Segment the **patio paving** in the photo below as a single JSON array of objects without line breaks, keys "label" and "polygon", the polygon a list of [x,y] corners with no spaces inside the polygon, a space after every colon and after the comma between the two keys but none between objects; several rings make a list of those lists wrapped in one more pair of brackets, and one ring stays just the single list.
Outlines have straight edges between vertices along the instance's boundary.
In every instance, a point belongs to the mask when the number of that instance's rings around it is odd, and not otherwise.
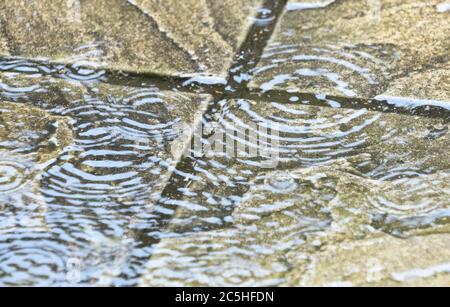
[{"label": "patio paving", "polygon": [[[261,4],[261,0],[236,0],[224,2],[213,2],[201,0],[173,1],[164,1],[138,0],[134,1],[118,0],[81,1],[77,0],[47,0],[32,2],[20,0],[15,2],[3,1],[0,5],[0,18],[2,22],[2,33],[8,33],[7,37],[11,55],[32,58],[46,58],[54,62],[72,63],[80,60],[89,61],[88,53],[94,51],[98,54],[92,64],[113,70],[162,75],[213,75],[225,78],[232,59],[243,41],[257,7]],[[85,53],[86,59],[80,58]]]},{"label": "patio paving", "polygon": [[[255,77],[249,86],[265,90],[278,89],[300,92],[321,93],[340,96],[371,98],[384,93],[394,81],[405,90],[399,91],[404,97],[417,98],[415,89],[409,89],[408,84],[415,82],[426,84],[434,70],[438,70],[436,77],[446,81],[439,87],[449,89],[449,72],[443,66],[449,63],[448,51],[450,47],[450,38],[445,34],[449,32],[448,12],[439,12],[436,6],[443,1],[437,0],[419,1],[415,0],[333,1],[300,1],[290,0],[273,36],[264,52],[262,59],[254,71]],[[437,99],[450,100],[447,90],[436,93],[427,93],[427,99]]]},{"label": "patio paving", "polygon": [[[449,12],[440,0],[354,0],[350,1],[310,0],[286,1],[238,0],[164,0],[47,0],[35,1],[20,0],[0,2],[0,260],[0,285],[67,285],[68,263],[74,258],[82,260],[83,285],[202,286],[324,286],[449,285],[450,154],[449,113],[450,105]],[[193,80],[213,83],[190,86]],[[238,52],[249,49],[249,55]]]}]

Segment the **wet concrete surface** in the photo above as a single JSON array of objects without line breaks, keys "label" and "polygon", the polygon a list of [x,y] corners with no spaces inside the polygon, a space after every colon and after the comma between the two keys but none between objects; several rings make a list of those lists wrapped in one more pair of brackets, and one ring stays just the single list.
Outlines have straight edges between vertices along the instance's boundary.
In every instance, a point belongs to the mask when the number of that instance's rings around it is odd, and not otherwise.
[{"label": "wet concrete surface", "polygon": [[449,144],[449,64],[448,12],[440,1],[391,0],[319,1],[189,1],[123,0],[105,1],[45,1],[0,2],[0,156],[0,285],[229,286],[384,286],[449,285]]}]

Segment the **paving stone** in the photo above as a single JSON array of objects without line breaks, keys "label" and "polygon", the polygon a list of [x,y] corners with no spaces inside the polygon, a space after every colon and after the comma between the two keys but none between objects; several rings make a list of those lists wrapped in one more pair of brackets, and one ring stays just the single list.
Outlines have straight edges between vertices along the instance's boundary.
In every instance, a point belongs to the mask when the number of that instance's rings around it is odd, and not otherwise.
[{"label": "paving stone", "polygon": [[[197,234],[179,238],[165,239],[158,245],[141,280],[140,286],[318,286],[447,286],[450,281],[448,260],[450,239],[448,233],[424,235],[401,239],[384,235],[369,239],[330,244],[322,246],[319,239],[306,244],[301,238],[293,236],[275,239],[271,235],[278,227],[274,224],[271,232],[261,232],[231,229]],[[316,246],[315,250],[306,246]]]},{"label": "paving stone", "polygon": [[370,180],[359,175],[352,165],[355,161],[342,159],[326,165],[280,172],[260,173],[255,180],[249,183],[250,188],[229,218],[230,224],[219,230],[183,234],[178,237],[165,238],[157,245],[141,281],[141,286],[249,286],[370,285],[400,285],[405,286],[426,284],[447,285],[448,279],[448,262],[449,234],[414,229],[418,237],[411,237],[412,233],[408,233],[408,239],[396,239],[372,227],[370,212],[380,208],[374,205],[377,198],[388,197],[386,203],[394,204],[404,188],[409,199],[403,198],[394,210],[401,210],[403,215],[418,216],[427,208],[413,206],[421,192],[426,191],[425,200],[432,200],[434,205],[448,211],[448,174],[440,173],[426,177],[429,183],[423,190],[413,192],[394,182]]},{"label": "paving stone", "polygon": [[[397,206],[389,209],[402,211],[402,216],[420,216],[428,208],[415,206],[421,193],[425,192],[425,206],[428,200],[448,213],[448,173],[439,173],[422,178],[428,185],[414,192],[395,181],[378,181],[365,178],[352,166],[360,156],[349,160],[341,159],[329,164],[280,172],[261,172],[254,181],[249,182],[249,189],[228,219],[230,225],[218,227],[223,229],[196,233],[188,232],[176,237],[163,238],[156,246],[141,280],[141,286],[314,286],[350,286],[373,285],[382,286],[447,285],[449,281],[448,254],[450,241],[447,228],[432,227],[420,230],[415,224],[412,232],[405,233],[406,239],[394,238],[373,227],[371,213],[381,208],[374,203],[385,196],[389,205],[401,198]],[[406,195],[398,192],[404,190]]]},{"label": "paving stone", "polygon": [[13,152],[24,155],[29,155],[38,162],[45,162],[57,157],[66,146],[70,145],[73,140],[72,129],[67,118],[54,116],[38,108],[9,102],[2,101],[1,105],[0,118],[1,125],[0,136],[1,141],[0,148],[3,151]]},{"label": "paving stone", "polygon": [[243,1],[236,0],[219,3],[215,1],[196,0],[182,1],[130,0],[98,1],[60,0],[30,2],[25,0],[21,0],[13,2],[4,1],[0,5],[0,17],[12,45],[11,55],[32,58],[47,58],[55,62],[86,64],[131,72],[170,75],[181,75],[210,74],[225,77],[233,57],[246,34],[251,22],[250,17],[256,13],[256,8],[261,4],[260,0]]},{"label": "paving stone", "polygon": [[[1,231],[12,231],[21,225],[22,217],[31,217],[22,223],[24,225],[37,216],[40,224],[29,229],[57,239],[56,247],[65,252],[63,262],[74,258],[81,259],[84,279],[80,283],[106,285],[117,281],[123,267],[129,265],[131,271],[138,270],[139,264],[129,258],[133,256],[133,248],[142,243],[138,234],[141,228],[157,230],[158,215],[153,208],[165,187],[190,138],[185,136],[178,127],[189,126],[200,120],[211,98],[207,95],[188,94],[175,91],[162,91],[152,85],[138,88],[93,82],[81,82],[64,75],[62,79],[37,74],[21,74],[8,72],[0,75],[0,97],[20,102],[42,112],[42,118],[47,114],[70,121],[73,133],[71,144],[53,156],[51,162],[43,165],[38,177],[34,177],[30,182],[34,187],[20,203],[14,198],[5,202],[4,217],[0,222]],[[25,283],[61,283],[55,279],[58,275],[35,276],[30,273]],[[26,136],[42,140],[41,136],[24,131]],[[16,130],[4,133],[5,137],[16,137]],[[114,272],[104,268],[110,264],[116,265]],[[47,154],[46,146],[38,146],[42,154]],[[20,245],[22,240],[18,237],[10,240]],[[140,248],[138,253],[149,253],[149,249]],[[22,64],[17,65],[25,70],[33,69]],[[117,256],[121,262],[118,269],[116,260]],[[104,265],[99,266],[94,261],[101,261]],[[21,280],[17,280],[17,285],[25,284]],[[0,190],[0,200],[5,199]],[[24,130],[17,127],[17,133]],[[40,268],[40,261],[34,266]],[[7,195],[20,195],[16,192]],[[36,208],[45,208],[41,212]],[[14,257],[9,263],[15,263]]]},{"label": "paving stone", "polygon": [[[370,98],[385,92],[396,79],[416,80],[425,85],[432,77],[437,85],[438,79],[447,75],[440,67],[449,61],[448,54],[450,39],[446,34],[450,29],[447,12],[438,12],[437,5],[442,1],[436,0],[419,1],[414,0],[298,1],[293,0],[288,3],[287,8],[260,62],[254,72],[254,78],[250,86],[265,90],[276,89],[313,93],[323,93],[340,96],[356,96],[364,98]],[[429,89],[418,97],[424,99],[443,99],[448,101],[448,82]],[[410,88],[405,83],[400,95],[416,99],[418,89]]]},{"label": "paving stone", "polygon": [[29,228],[38,231],[45,230],[44,216],[46,208],[45,203],[39,193],[39,179],[45,168],[61,154],[65,148],[73,143],[74,139],[71,126],[67,118],[52,115],[38,108],[5,101],[1,101],[0,106],[0,212],[2,212],[2,218],[0,222],[0,233],[13,229],[20,228],[22,232]]},{"label": "paving stone", "polygon": [[[313,256],[306,273],[293,274],[293,279],[287,284],[292,285],[325,286],[335,285],[342,286],[448,286],[450,282],[450,269],[448,260],[450,256],[450,234],[435,234],[426,236],[419,236],[406,239],[400,239],[387,236],[373,240],[353,242],[329,247],[323,251]],[[300,283],[295,282],[296,277]]]},{"label": "paving stone", "polygon": [[[448,215],[448,187],[447,180],[450,163],[446,151],[450,143],[447,121],[440,119],[358,110],[335,109],[294,104],[261,103],[236,99],[225,104],[224,111],[215,127],[217,134],[206,133],[210,138],[203,140],[203,144],[212,144],[216,139],[239,148],[229,152],[225,146],[210,157],[195,158],[194,169],[183,174],[186,184],[176,195],[169,196],[165,203],[171,205],[174,215],[166,229],[167,233],[187,233],[226,227],[238,215],[247,216],[251,225],[252,217],[259,220],[258,211],[263,216],[268,215],[268,223],[275,216],[286,218],[309,220],[314,225],[333,226],[336,230],[336,237],[359,238],[375,230],[399,234],[417,227],[426,228],[445,222]],[[259,211],[259,206],[267,207],[268,213],[264,210]],[[290,218],[282,211],[289,208]],[[238,156],[239,149],[247,153]],[[258,141],[265,145],[258,149]],[[273,188],[268,182],[274,180]],[[282,212],[276,213],[278,206]],[[273,147],[265,148],[268,143]]]},{"label": "paving stone", "polygon": [[[406,77],[398,79],[390,83],[386,91],[380,96],[389,97],[400,97],[413,98],[425,100],[433,99],[434,100],[446,101],[446,102],[450,101],[449,91],[450,87],[450,63],[431,69],[416,73],[413,73]],[[425,105],[428,102],[424,101]]]},{"label": "paving stone", "polygon": [[9,56],[8,40],[7,39],[4,26],[0,19],[0,56]]},{"label": "paving stone", "polygon": [[286,249],[285,245],[270,238],[263,239],[255,236],[255,233],[247,233],[231,229],[221,231],[207,232],[179,238],[165,239],[157,245],[154,254],[149,262],[140,282],[140,286],[275,286],[280,284],[286,279],[282,277],[288,270],[288,264],[283,253]]},{"label": "paving stone", "polygon": [[[445,152],[449,145],[448,123],[444,120],[422,117],[357,110],[334,109],[293,104],[262,103],[240,100],[224,103],[224,111],[214,128],[220,132],[218,140],[233,136],[241,150],[257,147],[256,140],[275,145],[269,157],[276,159],[276,164],[267,163],[259,156],[236,156],[239,149],[229,156],[220,152],[208,158],[197,158],[193,173],[184,175],[188,183],[169,202],[177,207],[161,241],[156,247],[140,284],[153,286],[170,285],[176,286],[299,285],[298,278],[305,275],[316,252],[326,248],[338,248],[342,242],[386,240],[386,248],[391,248],[387,233],[406,237],[420,233],[432,234],[448,224],[449,206],[448,188],[450,163]],[[425,283],[424,279],[397,281],[382,277],[381,285],[399,284],[410,285]],[[439,274],[425,280],[439,285],[445,282]],[[405,263],[405,267],[399,267],[399,271],[414,270],[419,263]],[[424,269],[440,264],[430,260],[419,265]],[[399,261],[393,253],[387,256],[386,265]],[[271,137],[263,137],[268,130],[260,130],[261,126],[271,127]],[[203,141],[210,146],[215,137]],[[243,132],[243,128],[253,129],[253,133]],[[328,280],[338,285],[340,280]],[[389,273],[397,272],[395,266]],[[169,238],[177,233],[179,237]]]}]

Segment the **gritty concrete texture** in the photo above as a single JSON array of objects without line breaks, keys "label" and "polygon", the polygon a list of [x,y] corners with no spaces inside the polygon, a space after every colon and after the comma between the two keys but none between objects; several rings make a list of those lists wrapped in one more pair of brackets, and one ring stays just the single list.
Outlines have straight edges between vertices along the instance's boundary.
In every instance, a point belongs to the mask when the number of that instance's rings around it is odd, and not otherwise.
[{"label": "gritty concrete texture", "polygon": [[[339,191],[341,199],[346,198],[344,207],[354,203],[360,209],[371,208],[368,224],[375,223],[376,214],[389,214],[393,217],[407,219],[424,212],[434,214],[422,216],[421,220],[425,220],[447,206],[446,180],[450,162],[446,151],[450,144],[447,121],[440,119],[374,112],[363,110],[345,110],[289,104],[265,103],[242,101],[228,101],[226,110],[215,131],[221,141],[226,134],[227,142],[236,138],[235,146],[249,152],[249,148],[258,149],[264,141],[272,145],[269,155],[272,160],[265,160],[255,154],[248,157],[219,151],[209,158],[196,159],[197,165],[190,177],[190,183],[183,193],[173,201],[179,205],[167,230],[184,232],[196,229],[220,227],[226,224],[226,218],[236,206],[238,213],[246,196],[255,202],[249,202],[249,208],[262,204],[300,202],[307,211],[308,205],[320,207],[320,199],[325,198],[327,203],[334,199]],[[252,187],[256,187],[273,177],[276,182],[281,174],[292,175],[303,168],[309,175],[299,175],[287,180],[304,176],[314,178],[318,173],[327,180],[328,188],[313,188],[310,198],[302,191],[292,195],[289,189],[282,194],[270,189],[260,197],[246,194]],[[340,172],[334,163],[344,158],[348,166],[346,171]],[[268,137],[261,131],[257,133],[258,122],[260,131],[262,126],[273,127]],[[307,184],[294,184],[300,189],[311,187]],[[203,142],[211,145],[214,139],[213,135]],[[391,230],[404,229],[398,225],[393,225]],[[253,127],[253,132],[249,134],[248,127]],[[331,212],[326,205],[325,213]],[[363,218],[364,213],[358,211]]]},{"label": "gritty concrete texture", "polygon": [[45,111],[34,107],[2,101],[0,108],[0,211],[3,217],[0,226],[0,233],[17,229],[21,231],[33,230],[38,232],[46,230],[44,216],[46,209],[45,202],[39,191],[39,179],[47,166],[56,160],[66,147],[74,143],[74,137],[71,126],[67,118],[52,115]]},{"label": "gritty concrete texture", "polygon": [[4,26],[0,20],[0,56],[9,56],[9,51],[8,42]]},{"label": "gritty concrete texture", "polygon": [[72,128],[67,119],[62,117],[54,116],[40,109],[28,106],[3,101],[1,104],[0,117],[1,128],[0,133],[1,147],[2,151],[11,151],[19,153],[17,154],[30,155],[38,162],[44,162],[56,158],[62,151],[67,146],[73,142],[73,135]]},{"label": "gritty concrete texture", "polygon": [[413,98],[427,100],[436,100],[443,101],[448,103],[450,100],[450,62],[435,68],[422,71],[421,72],[413,73],[406,77],[398,79],[390,83],[385,93],[381,94],[385,96]]},{"label": "gritty concrete texture", "polygon": [[436,235],[421,236],[404,239],[395,238],[386,236],[372,240],[349,243],[328,247],[323,251],[313,256],[307,270],[306,274],[293,274],[292,283],[296,276],[300,283],[296,285],[321,286],[444,286],[449,286],[450,280],[450,270],[448,261],[450,256],[450,238],[448,234],[434,234]]},{"label": "gritty concrete texture", "polygon": [[[450,47],[450,38],[445,34],[449,31],[448,14],[439,12],[435,7],[442,1],[436,0],[419,1],[415,0],[333,1],[321,1],[322,5],[305,6],[306,1],[293,1],[289,4],[255,72],[251,86],[264,89],[280,89],[303,92],[322,93],[343,96],[373,97],[382,93],[391,86],[391,82],[398,79],[409,78],[425,84],[429,78],[420,74],[424,70],[428,76],[436,69],[436,75],[444,74],[439,66],[448,61],[448,51]],[[443,84],[427,91],[427,99],[447,99],[448,96],[441,91],[448,92],[448,84]],[[405,86],[401,94],[411,98],[416,98],[417,89],[410,89]]]},{"label": "gritty concrete texture", "polygon": [[[380,181],[364,178],[352,165],[359,157],[352,160],[340,160],[326,165],[277,173],[261,173],[250,185],[250,191],[242,196],[242,200],[230,217],[230,225],[220,230],[181,235],[177,237],[163,239],[157,245],[141,281],[141,286],[280,286],[350,286],[373,285],[383,286],[444,285],[448,284],[448,254],[450,241],[445,229],[437,231],[427,230],[417,231],[417,227],[425,226],[411,220],[407,222],[415,229],[415,233],[405,232],[406,239],[394,238],[376,228],[375,218],[377,213],[382,215],[389,209],[402,216],[423,217],[434,210],[448,210],[448,174],[440,173],[420,179],[429,184],[425,186],[416,185],[414,191],[394,181]],[[425,199],[433,202],[428,209],[423,206],[415,208],[415,202],[428,203],[417,198],[426,192]],[[381,208],[384,203],[392,207]]]},{"label": "gritty concrete texture", "polygon": [[[449,36],[448,9],[439,0],[336,0],[288,1],[283,12],[276,2],[258,11],[263,1],[161,0],[36,1],[22,0],[0,2],[0,248],[0,285],[64,285],[72,281],[71,260],[79,260],[77,285],[208,286],[386,286],[449,285],[450,183],[449,84]],[[193,86],[165,76],[197,76],[191,80],[222,81],[229,71],[233,58],[240,60],[230,73],[239,75],[226,87]],[[346,99],[341,97],[376,98],[390,104],[385,110],[365,107],[376,100]],[[249,84],[237,82],[247,79],[245,68],[254,66]],[[247,35],[244,49],[254,48],[246,54],[237,54]],[[259,63],[246,60],[258,55],[264,51]]]},{"label": "gritty concrete texture", "polygon": [[86,62],[113,70],[121,70],[131,72],[170,75],[212,74],[224,77],[234,55],[244,38],[251,21],[249,17],[254,14],[261,1],[257,0],[247,1],[235,0],[222,3],[193,0],[179,2],[139,0],[133,1],[118,0],[82,1],[77,0],[37,1],[32,2],[21,0],[16,2],[4,1],[0,4],[0,17],[11,46],[11,55],[35,58],[47,58],[52,61],[69,63],[78,62]]}]

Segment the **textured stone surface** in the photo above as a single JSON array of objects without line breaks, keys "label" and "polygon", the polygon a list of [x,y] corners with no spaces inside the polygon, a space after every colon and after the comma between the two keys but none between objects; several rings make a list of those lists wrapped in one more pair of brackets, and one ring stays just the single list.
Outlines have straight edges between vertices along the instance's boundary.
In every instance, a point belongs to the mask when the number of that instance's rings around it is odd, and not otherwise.
[{"label": "textured stone surface", "polygon": [[431,99],[445,101],[450,101],[450,63],[431,69],[415,73],[413,73],[406,77],[398,79],[390,83],[386,91],[383,95],[397,97],[407,97],[428,100],[426,99]]},{"label": "textured stone surface", "polygon": [[29,156],[39,162],[44,162],[56,158],[66,146],[70,145],[73,141],[73,135],[72,128],[67,118],[53,116],[49,113],[34,107],[2,101],[0,105],[0,150]]},{"label": "textured stone surface", "polygon": [[[146,162],[145,157],[153,156],[162,163],[153,174],[149,171],[145,176],[148,181],[152,178],[152,191],[156,194],[162,191],[171,175],[174,167],[181,157],[190,140],[190,136],[186,136],[183,128],[190,128],[198,123],[206,109],[211,97],[205,94],[201,95],[160,90],[156,87],[151,85],[141,88],[100,83],[84,84],[66,76],[67,80],[44,76],[25,75],[12,73],[2,73],[0,79],[1,93],[4,99],[12,98],[24,100],[50,110],[54,113],[64,115],[74,123],[73,133],[76,137],[77,143],[70,155],[70,163],[76,164],[90,156],[91,151],[95,159],[107,159],[106,155],[96,156],[95,152],[110,151],[124,152],[124,159],[129,159],[133,169],[139,169]],[[103,174],[104,169],[79,165],[86,174]],[[102,175],[106,178],[128,168],[112,168]],[[43,156],[45,147],[39,145],[39,156]],[[16,137],[12,132],[5,132],[5,136]]]},{"label": "textured stone surface", "polygon": [[[222,118],[215,127],[218,139],[223,141],[225,134],[228,145],[234,142],[235,152],[217,151],[209,158],[196,159],[195,171],[185,177],[190,180],[185,190],[173,202],[179,205],[168,231],[178,230],[182,232],[197,229],[222,226],[234,208],[242,205],[243,197],[253,185],[258,187],[272,176],[282,173],[304,168],[311,178],[318,174],[329,180],[331,190],[336,192],[339,180],[340,196],[346,198],[345,205],[359,203],[355,207],[366,208],[370,201],[372,219],[376,213],[407,217],[415,216],[422,211],[428,213],[437,208],[446,208],[446,173],[450,168],[450,161],[446,152],[450,144],[448,124],[445,120],[356,110],[350,110],[303,106],[294,104],[261,103],[241,100],[228,102]],[[275,193],[270,197],[269,189],[263,198],[255,198],[255,205],[262,201],[267,204],[285,199],[291,196]],[[348,169],[341,173],[332,163],[338,159],[347,159]],[[328,197],[326,193],[321,196],[321,188],[314,188],[310,198]],[[263,143],[271,144],[267,154],[267,160],[258,156],[264,148]],[[268,136],[260,129],[265,126],[273,128]],[[254,152],[248,156],[236,153],[241,149],[249,154],[250,147]],[[331,167],[308,168],[331,162]],[[214,141],[214,135],[203,142],[211,145]],[[354,193],[345,187],[359,187],[358,192]],[[312,201],[300,196],[300,202]],[[434,198],[436,207],[429,200]],[[404,192],[395,193],[397,189]]]},{"label": "textured stone surface", "polygon": [[370,239],[323,245],[319,239],[307,243],[300,238],[293,235],[277,238],[272,236],[277,226],[273,226],[272,232],[259,232],[259,236],[254,232],[249,231],[223,230],[174,239],[166,239],[158,245],[154,254],[141,281],[141,286],[294,286],[448,286],[450,281],[449,263],[450,239],[448,234],[433,234],[402,239],[383,235]]},{"label": "textured stone surface", "polygon": [[306,274],[293,274],[299,280],[298,284],[292,280],[289,284],[316,286],[338,285],[347,286],[450,286],[450,234],[434,234],[436,235],[420,236],[407,239],[400,239],[386,236],[378,239],[348,243],[329,247],[316,255],[312,256],[312,260],[308,267]]},{"label": "textured stone surface", "polygon": [[[167,237],[179,233],[180,237],[164,238],[156,247],[141,285],[205,286],[256,285],[301,285],[316,284],[313,279],[300,283],[299,278],[317,272],[309,266],[319,250],[338,248],[345,242],[368,244],[378,240],[389,250],[383,264],[388,274],[417,269],[440,268],[442,258],[427,257],[423,262],[401,262],[394,252],[397,247],[403,256],[415,245],[388,237],[386,233],[410,237],[414,231],[431,234],[448,225],[449,207],[449,177],[450,161],[446,152],[449,145],[448,122],[438,119],[372,112],[302,106],[294,104],[268,104],[241,100],[228,102],[215,131],[223,129],[227,136],[233,135],[241,145],[255,142],[257,135],[238,135],[241,127],[257,127],[256,123],[272,126],[271,132],[277,146],[271,150],[279,163],[267,169],[258,157],[228,156],[218,155],[214,158],[197,160],[194,173],[180,196],[172,201],[179,207],[166,230]],[[429,278],[397,281],[384,274],[377,285],[418,285],[426,283],[441,285],[446,283],[446,276],[432,274]],[[325,280],[323,284],[348,285],[349,280]],[[383,246],[377,246],[375,253],[381,253]],[[332,269],[331,265],[316,273]],[[353,285],[361,285],[358,278]]]},{"label": "textured stone surface", "polygon": [[[249,191],[243,194],[235,209],[226,220],[228,225],[215,225],[219,230],[191,234],[187,233],[175,238],[165,238],[157,245],[141,282],[144,286],[206,286],[305,285],[365,285],[365,274],[378,274],[376,278],[367,280],[368,284],[375,282],[379,285],[446,285],[449,277],[442,277],[441,273],[448,273],[448,235],[442,235],[442,242],[434,246],[441,239],[432,233],[446,232],[449,206],[448,182],[450,175],[446,172],[438,172],[431,175],[420,175],[406,179],[382,179],[368,178],[354,167],[368,158],[364,155],[335,161],[318,166],[280,171],[261,171],[248,183]],[[401,240],[387,236],[385,232],[402,233],[410,239]],[[178,214],[179,221],[189,222],[188,210],[184,210],[185,216]],[[210,175],[225,176],[226,171],[210,171]],[[224,190],[218,189],[211,194],[220,195]],[[345,260],[334,262],[335,254]],[[392,177],[396,175],[399,168],[392,171]],[[382,221],[377,220],[385,216],[390,217]],[[339,271],[334,266],[341,267],[341,263],[345,264]],[[354,265],[356,272],[350,271]],[[211,208],[217,207],[211,203]]]},{"label": "textured stone surface", "polygon": [[[333,1],[321,1],[325,5],[304,6],[305,1],[293,1],[289,4],[263,57],[257,68],[253,82],[250,86],[266,89],[286,89],[303,92],[323,93],[344,96],[372,97],[383,92],[390,87],[393,80],[404,78],[422,79],[424,85],[429,77],[419,74],[425,70],[430,76],[436,68],[436,75],[441,75],[440,66],[448,61],[448,51],[450,46],[448,14],[439,12],[435,6],[442,1],[436,0],[419,1],[415,0]],[[428,99],[448,99],[448,82],[425,92]],[[415,98],[416,90],[405,87],[402,95]]]},{"label": "textured stone surface", "polygon": [[238,47],[242,41],[250,24],[249,16],[253,15],[261,0],[245,1],[237,0],[224,2],[191,0],[179,2],[172,1],[140,0],[136,1],[116,0],[83,1],[75,0],[29,1],[22,0],[13,2],[3,1],[0,5],[0,16],[12,47],[11,55],[33,58],[44,57],[56,62],[76,62],[89,61],[106,68],[143,73],[166,74],[174,75],[203,73],[224,76]]},{"label": "textured stone surface", "polygon": [[[0,285],[68,285],[65,265],[74,259],[81,259],[80,269],[84,275],[81,285],[112,285],[119,277],[124,266],[137,271],[139,266],[131,255],[135,246],[142,246],[136,252],[150,256],[149,249],[143,249],[139,229],[143,227],[151,230],[156,228],[158,217],[152,209],[166,185],[189,140],[178,127],[190,126],[200,119],[210,100],[210,96],[159,90],[156,86],[150,85],[139,88],[101,83],[76,81],[77,77],[71,74],[63,75],[64,79],[36,74],[9,73],[0,74],[0,96],[5,99],[21,101],[13,112],[3,112],[0,117],[7,125],[0,132],[4,151],[0,150],[0,239],[2,264]],[[60,143],[65,149],[53,150],[52,146],[59,137],[56,132],[65,128],[66,121],[71,123],[70,136],[63,136]],[[34,156],[45,160],[35,172],[36,163],[20,152],[35,150]],[[10,65],[29,71],[38,68],[30,64],[10,62]],[[32,242],[36,248],[22,252],[28,242]],[[47,243],[43,237],[51,241],[51,250],[40,246]],[[32,264],[23,265],[22,258],[33,259]],[[53,123],[54,119],[62,119],[57,128]],[[48,266],[49,256],[56,266]],[[132,282],[132,276],[125,279]],[[50,255],[46,258],[40,254]]]},{"label": "textured stone surface", "polygon": [[0,233],[17,227],[23,231],[30,229],[37,231],[45,230],[44,216],[46,209],[45,203],[39,192],[39,180],[46,166],[57,158],[65,148],[74,142],[74,136],[68,118],[54,116],[47,112],[35,107],[4,101],[0,101],[0,211],[2,215],[0,222]]},{"label": "textured stone surface", "polygon": [[255,232],[238,231],[234,229],[195,234],[194,235],[171,239],[165,239],[157,245],[140,282],[140,286],[275,286],[280,284],[285,280],[283,277],[289,269],[285,258],[286,244],[276,240],[267,233],[262,233],[258,238]]},{"label": "textured stone surface", "polygon": [[5,28],[3,24],[0,19],[0,56],[8,56],[9,54],[8,41],[6,35]]}]

